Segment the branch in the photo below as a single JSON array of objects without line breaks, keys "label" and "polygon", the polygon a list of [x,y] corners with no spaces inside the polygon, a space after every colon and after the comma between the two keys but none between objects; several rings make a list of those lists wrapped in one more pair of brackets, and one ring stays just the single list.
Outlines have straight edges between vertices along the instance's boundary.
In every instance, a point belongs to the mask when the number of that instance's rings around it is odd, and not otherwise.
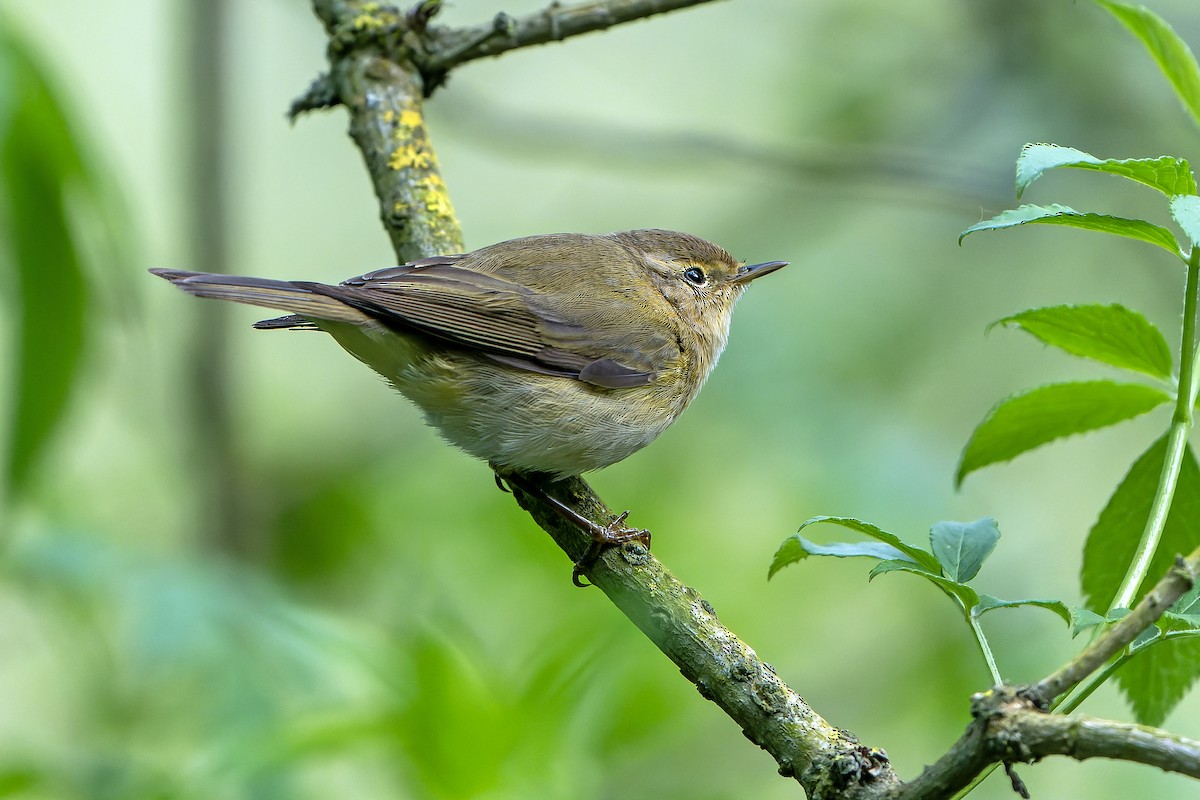
[{"label": "branch", "polygon": [[892,795],[893,800],[919,800],[948,797],[967,786],[973,778],[993,763],[1033,762],[1050,755],[1064,755],[1080,760],[1098,757],[1141,763],[1200,779],[1200,742],[1150,727],[1074,715],[1066,716],[1044,712],[1021,690],[1005,686],[973,697],[972,712],[975,719],[964,734],[944,756]]},{"label": "branch", "polygon": [[476,59],[496,56],[515,49],[542,44],[609,28],[616,25],[703,3],[711,0],[601,0],[566,8],[555,2],[542,11],[516,19],[500,11],[490,22],[471,27],[455,29],[431,28],[426,55],[419,65],[424,74],[443,76],[455,67]]},{"label": "branch", "polygon": [[[776,758],[781,776],[797,778],[810,796],[857,797],[857,791],[872,787],[868,796],[899,783],[882,751],[861,746],[851,734],[833,727],[810,708],[749,646],[720,623],[712,606],[693,589],[680,582],[639,543],[633,542],[606,550],[586,574],[591,583],[598,587],[680,670],[705,698],[714,702],[741,727],[746,737]],[[557,511],[516,485],[512,486],[516,500],[574,561],[580,560],[593,544],[589,535],[562,518]],[[582,479],[576,478],[542,484],[542,489],[592,520],[609,520],[614,516]]]},{"label": "branch", "polygon": [[380,217],[401,262],[463,251],[462,234],[425,127],[423,112],[424,87],[418,71],[405,61],[397,39],[407,30],[396,10],[360,0],[314,0],[314,8],[330,36],[329,54],[331,68],[326,80],[319,79],[293,107],[302,109],[315,95],[327,106],[334,95],[350,113],[350,134],[362,154],[380,204]]},{"label": "branch", "polygon": [[1071,661],[1049,676],[1027,689],[1039,705],[1045,706],[1059,696],[1069,691],[1123,650],[1144,630],[1150,626],[1185,593],[1195,585],[1200,567],[1200,547],[1185,558],[1179,557],[1173,567],[1143,598],[1130,613],[1115,623]]}]

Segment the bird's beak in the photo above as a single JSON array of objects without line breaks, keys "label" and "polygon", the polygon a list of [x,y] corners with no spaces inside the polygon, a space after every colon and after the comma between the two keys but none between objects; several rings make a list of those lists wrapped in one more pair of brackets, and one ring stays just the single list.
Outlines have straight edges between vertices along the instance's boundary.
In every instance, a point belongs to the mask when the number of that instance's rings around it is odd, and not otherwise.
[{"label": "bird's beak", "polygon": [[735,284],[745,284],[760,277],[771,273],[788,265],[789,262],[779,261],[772,261],[750,265],[745,265],[740,268],[731,282]]}]

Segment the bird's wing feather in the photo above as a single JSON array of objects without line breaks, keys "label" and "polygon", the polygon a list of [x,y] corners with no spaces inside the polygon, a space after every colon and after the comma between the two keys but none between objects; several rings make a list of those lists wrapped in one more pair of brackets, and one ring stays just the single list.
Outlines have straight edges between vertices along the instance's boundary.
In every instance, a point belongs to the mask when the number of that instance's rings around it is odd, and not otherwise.
[{"label": "bird's wing feather", "polygon": [[633,347],[624,347],[607,332],[590,330],[589,320],[551,311],[535,291],[505,277],[456,266],[457,257],[445,257],[374,272],[333,286],[296,281],[296,286],[316,294],[332,297],[388,325],[422,333],[452,344],[480,352],[501,363],[539,373],[569,376],[606,388],[625,388],[652,383],[657,373],[660,353],[647,353]]},{"label": "bird's wing feather", "polygon": [[[637,330],[628,323],[637,316],[636,300],[619,291],[603,298],[592,296],[570,304],[553,304],[514,274],[511,279],[501,270],[486,272],[459,266],[464,256],[440,256],[368,273],[335,286],[301,281],[283,281],[171,270],[151,270],[192,294],[281,309],[292,315],[257,323],[262,328],[307,328],[323,320],[363,324],[372,319],[397,329],[416,332],[479,353],[499,363],[537,373],[570,377],[604,388],[627,388],[651,384],[677,350],[677,342],[657,329]],[[545,265],[536,269],[572,272],[570,265]]]}]

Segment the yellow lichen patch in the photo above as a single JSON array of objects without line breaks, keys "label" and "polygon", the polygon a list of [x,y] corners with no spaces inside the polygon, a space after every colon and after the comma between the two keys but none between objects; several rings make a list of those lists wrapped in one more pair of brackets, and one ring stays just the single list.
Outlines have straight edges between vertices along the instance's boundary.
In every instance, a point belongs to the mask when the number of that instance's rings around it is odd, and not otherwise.
[{"label": "yellow lichen patch", "polygon": [[419,196],[427,211],[435,216],[452,220],[456,217],[445,183],[439,175],[435,173],[428,176],[418,182]]},{"label": "yellow lichen patch", "polygon": [[447,188],[440,174],[434,173],[422,179],[418,184],[425,192],[434,192],[447,193]]},{"label": "yellow lichen patch", "polygon": [[352,25],[354,29],[359,31],[368,30],[375,30],[396,25],[400,21],[395,13],[381,8],[381,4],[374,2],[363,3],[360,8],[360,12],[353,20]]},{"label": "yellow lichen patch", "polygon": [[427,211],[436,216],[447,219],[455,219],[455,214],[454,209],[448,195],[444,194],[431,195],[426,205]]},{"label": "yellow lichen patch", "polygon": [[413,108],[406,108],[399,114],[399,125],[401,129],[410,130],[414,129],[421,125],[422,121],[422,116],[420,112]]},{"label": "yellow lichen patch", "polygon": [[410,142],[399,146],[392,152],[387,165],[394,170],[400,170],[408,168],[426,169],[433,165],[433,154],[422,145],[414,142]]},{"label": "yellow lichen patch", "polygon": [[386,109],[381,116],[382,120],[387,123],[392,123],[396,120],[397,116],[395,111],[391,109]]},{"label": "yellow lichen patch", "polygon": [[399,216],[407,215],[409,212],[411,207],[407,203],[400,201],[393,202],[392,211],[392,215]]}]

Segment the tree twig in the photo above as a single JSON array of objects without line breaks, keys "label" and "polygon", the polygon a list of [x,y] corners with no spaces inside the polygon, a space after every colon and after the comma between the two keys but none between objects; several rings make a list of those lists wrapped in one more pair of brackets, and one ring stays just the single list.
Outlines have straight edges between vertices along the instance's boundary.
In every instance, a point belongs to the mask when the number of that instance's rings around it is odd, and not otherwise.
[{"label": "tree twig", "polygon": [[554,1],[544,10],[516,19],[502,12],[490,21],[476,26],[456,29],[430,28],[430,37],[425,56],[419,65],[426,75],[443,75],[455,67],[475,59],[496,56],[515,49],[562,40],[574,36],[607,29],[616,25],[707,2],[713,0],[600,0],[568,7]]},{"label": "tree twig", "polygon": [[1043,712],[1023,690],[1007,687],[998,687],[973,698],[972,709],[974,720],[963,735],[943,757],[891,795],[892,800],[922,800],[948,797],[968,785],[975,776],[994,763],[1032,762],[1051,755],[1064,755],[1079,760],[1100,757],[1146,764],[1200,779],[1200,742],[1150,727],[1077,715],[1062,715]]},{"label": "tree twig", "polygon": [[424,87],[419,73],[403,59],[404,49],[397,46],[398,39],[405,31],[403,18],[395,10],[377,3],[352,0],[314,0],[314,8],[330,35],[330,72],[321,92],[328,96],[329,88],[350,114],[350,134],[363,156],[380,204],[380,217],[401,262],[463,251],[462,233],[426,129],[423,112]]},{"label": "tree twig", "polygon": [[1130,613],[1112,625],[1098,638],[1073,659],[1054,673],[1028,688],[1037,703],[1044,705],[1072,689],[1129,645],[1140,633],[1154,623],[1170,606],[1195,585],[1200,567],[1200,547],[1185,558],[1177,558],[1175,565],[1143,598]]}]

